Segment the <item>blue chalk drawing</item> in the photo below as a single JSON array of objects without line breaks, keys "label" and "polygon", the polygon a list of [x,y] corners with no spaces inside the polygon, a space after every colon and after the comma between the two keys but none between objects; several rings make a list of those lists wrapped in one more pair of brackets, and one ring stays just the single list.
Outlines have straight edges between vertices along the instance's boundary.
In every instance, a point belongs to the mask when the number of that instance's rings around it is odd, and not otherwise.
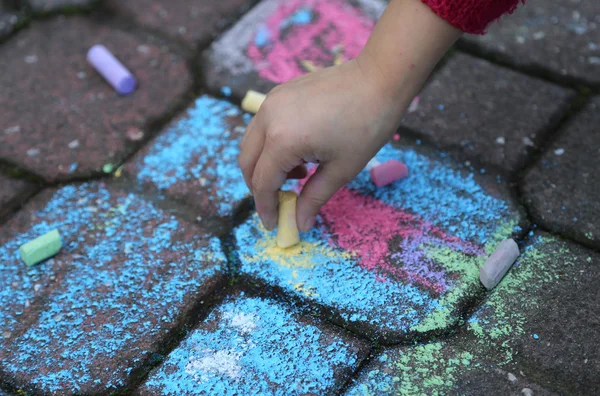
[{"label": "blue chalk drawing", "polygon": [[[198,292],[203,283],[220,272],[225,260],[218,238],[207,239],[197,235],[181,238],[186,226],[133,194],[115,194],[96,184],[63,187],[56,192],[42,210],[36,213],[36,220],[28,231],[14,236],[0,247],[0,319],[3,331],[15,331],[19,325],[19,316],[16,311],[48,288],[47,302],[39,317],[27,330],[8,339],[0,338],[2,371],[8,376],[24,377],[43,392],[83,391],[94,386],[108,390],[124,385],[129,372],[152,352],[133,345],[141,340],[160,340],[181,314],[184,298]],[[18,248],[21,244],[54,228],[60,229],[64,244],[62,251],[52,260],[27,269],[18,257]],[[50,279],[62,272],[65,279],[55,283]],[[141,343],[146,349],[151,344]]]},{"label": "blue chalk drawing", "polygon": [[352,347],[342,338],[336,335],[326,335],[316,326],[299,322],[288,308],[267,300],[243,297],[227,300],[206,318],[207,325],[193,331],[168,357],[161,367],[152,373],[144,387],[156,394],[267,395],[327,394],[335,390],[334,375],[337,371],[356,367],[359,362],[357,347]]}]

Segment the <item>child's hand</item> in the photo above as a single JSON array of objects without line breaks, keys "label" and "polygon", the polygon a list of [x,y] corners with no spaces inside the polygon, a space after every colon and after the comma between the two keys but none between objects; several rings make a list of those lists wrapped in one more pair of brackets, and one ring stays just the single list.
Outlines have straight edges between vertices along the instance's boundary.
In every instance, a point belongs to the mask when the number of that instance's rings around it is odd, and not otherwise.
[{"label": "child's hand", "polygon": [[241,154],[239,161],[246,182],[254,196],[258,213],[267,229],[273,229],[277,222],[278,191],[288,176],[303,176],[305,162],[319,163],[319,168],[306,184],[297,202],[297,222],[300,229],[306,231],[312,227],[320,207],[341,187],[356,176],[385,143],[396,128],[406,104],[411,98],[405,98],[404,103],[393,100],[386,93],[376,76],[368,75],[366,62],[360,58],[344,64],[312,73],[275,88],[270,94],[249,126],[241,144]]},{"label": "child's hand", "polygon": [[459,31],[435,14],[419,0],[391,0],[360,56],[355,60],[301,77],[274,89],[248,127],[241,144],[240,164],[246,182],[254,196],[259,216],[267,229],[273,229],[277,222],[278,191],[288,177],[301,177],[306,174],[304,162],[319,162],[319,168],[306,184],[297,202],[297,223],[302,232],[310,229],[321,206],[342,186],[356,176],[384,144],[396,128],[405,109],[439,60],[460,35]]}]

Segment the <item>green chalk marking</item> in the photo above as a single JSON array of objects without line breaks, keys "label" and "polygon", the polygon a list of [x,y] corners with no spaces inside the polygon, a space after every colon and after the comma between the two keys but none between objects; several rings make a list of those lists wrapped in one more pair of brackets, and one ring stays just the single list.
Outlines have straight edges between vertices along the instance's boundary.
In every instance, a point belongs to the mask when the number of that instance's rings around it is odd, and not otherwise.
[{"label": "green chalk marking", "polygon": [[57,254],[62,246],[61,238],[59,232],[55,229],[19,247],[22,260],[26,263],[27,266],[32,266]]}]

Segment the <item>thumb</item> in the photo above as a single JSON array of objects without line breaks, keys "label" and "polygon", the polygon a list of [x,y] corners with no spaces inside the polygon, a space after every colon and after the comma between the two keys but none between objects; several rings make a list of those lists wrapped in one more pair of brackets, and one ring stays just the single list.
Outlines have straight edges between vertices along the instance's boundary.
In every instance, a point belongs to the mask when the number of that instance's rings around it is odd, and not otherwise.
[{"label": "thumb", "polygon": [[341,187],[351,180],[352,176],[346,171],[339,172],[344,167],[336,166],[331,163],[326,164],[320,164],[316,172],[310,178],[302,190],[297,202],[297,223],[301,231],[305,232],[310,230],[314,225],[316,216],[321,208],[333,195]]}]

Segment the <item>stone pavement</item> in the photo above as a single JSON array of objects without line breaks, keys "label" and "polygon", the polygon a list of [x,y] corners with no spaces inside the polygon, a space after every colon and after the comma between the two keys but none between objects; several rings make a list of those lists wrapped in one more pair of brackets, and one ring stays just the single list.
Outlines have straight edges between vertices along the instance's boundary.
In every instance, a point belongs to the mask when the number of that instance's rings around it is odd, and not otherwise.
[{"label": "stone pavement", "polygon": [[[410,107],[399,130],[401,137],[390,142],[375,157],[380,162],[395,158],[409,166],[408,179],[376,189],[365,170],[333,197],[299,245],[284,252],[275,246],[274,234],[262,229],[237,164],[238,144],[251,117],[238,107],[246,89],[266,90],[297,76],[353,58],[358,54],[386,3],[378,0],[176,0],[165,2],[150,0],[5,0],[0,2],[0,275],[0,394],[346,394],[350,395],[425,394],[591,395],[600,393],[600,266],[600,188],[595,170],[600,152],[600,6],[595,2],[534,0],[490,28],[488,37],[465,37],[443,62]],[[102,42],[135,74],[140,85],[131,96],[121,97],[85,62],[87,48]],[[488,293],[479,282],[479,268],[502,239],[515,238],[522,255],[498,287]],[[29,268],[19,259],[18,246],[57,227],[64,244],[57,256]],[[300,192],[304,181],[290,182],[286,187]]]}]

